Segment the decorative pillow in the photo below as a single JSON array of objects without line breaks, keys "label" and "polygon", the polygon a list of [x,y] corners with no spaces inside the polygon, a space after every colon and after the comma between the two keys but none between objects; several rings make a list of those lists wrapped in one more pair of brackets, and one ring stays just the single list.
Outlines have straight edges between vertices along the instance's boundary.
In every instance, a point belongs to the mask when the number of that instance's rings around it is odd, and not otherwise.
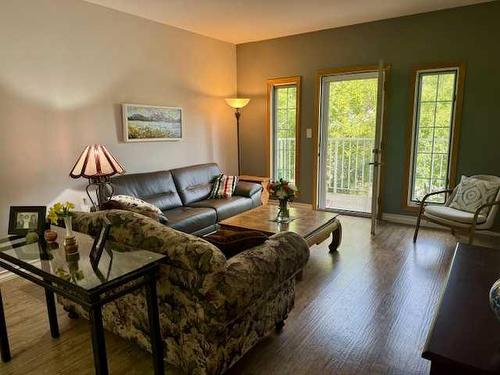
[{"label": "decorative pillow", "polygon": [[153,205],[138,198],[132,196],[124,195],[117,195],[112,197],[112,199],[102,205],[102,209],[108,210],[109,209],[118,209],[132,211],[143,215],[151,218],[163,224],[168,224],[168,219],[162,212],[159,208]]},{"label": "decorative pillow", "polygon": [[220,230],[203,238],[219,248],[226,257],[228,259],[248,249],[259,245],[265,242],[268,238],[264,233],[257,231],[242,231]]},{"label": "decorative pillow", "polygon": [[231,197],[235,189],[238,182],[238,176],[229,176],[221,174],[215,178],[209,197],[211,199],[227,199]]},{"label": "decorative pillow", "polygon": [[[477,179],[472,177],[462,176],[455,195],[449,207],[473,213],[475,213],[478,208],[484,204],[492,202],[495,198],[500,187],[498,183]],[[480,214],[484,215],[488,215],[489,211],[489,207],[482,209]]]}]

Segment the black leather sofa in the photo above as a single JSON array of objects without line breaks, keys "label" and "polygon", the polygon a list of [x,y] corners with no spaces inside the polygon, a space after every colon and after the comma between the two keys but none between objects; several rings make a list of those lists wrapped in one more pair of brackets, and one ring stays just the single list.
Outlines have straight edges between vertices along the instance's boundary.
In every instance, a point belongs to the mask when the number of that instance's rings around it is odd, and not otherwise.
[{"label": "black leather sofa", "polygon": [[262,186],[254,183],[239,181],[232,197],[228,199],[208,199],[212,186],[215,177],[222,173],[216,163],[208,163],[169,170],[145,173],[122,175],[111,179],[115,194],[134,196],[159,207],[168,219],[168,226],[180,231],[196,235],[203,235],[216,231],[218,222],[225,219],[260,205]]}]

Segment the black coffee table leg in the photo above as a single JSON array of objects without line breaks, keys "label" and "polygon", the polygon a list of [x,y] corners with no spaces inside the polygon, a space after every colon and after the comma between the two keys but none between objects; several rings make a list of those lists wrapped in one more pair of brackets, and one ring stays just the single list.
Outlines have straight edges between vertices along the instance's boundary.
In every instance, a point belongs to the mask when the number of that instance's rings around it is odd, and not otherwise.
[{"label": "black coffee table leg", "polygon": [[148,274],[148,282],[146,285],[146,295],[148,310],[150,333],[150,338],[152,347],[152,351],[154,368],[154,375],[164,375],[164,356],[163,345],[160,330],[159,315],[157,294],[156,287],[156,280],[155,275],[149,276]]},{"label": "black coffee table leg", "polygon": [[336,229],[332,233],[332,241],[329,246],[330,253],[337,251],[338,247],[339,247],[342,240],[342,227],[340,222],[338,220],[337,225],[338,225]]},{"label": "black coffee table leg", "polygon": [[108,373],[107,357],[106,352],[104,332],[102,317],[102,310],[101,306],[93,306],[89,311],[89,321],[91,329],[91,336],[93,352],[95,371],[96,375],[107,375]]},{"label": "black coffee table leg", "polygon": [[0,291],[0,347],[1,359],[4,363],[10,361],[11,357],[7,331],[2,299],[1,290]]},{"label": "black coffee table leg", "polygon": [[49,289],[45,289],[46,302],[48,314],[49,323],[50,327],[51,335],[54,338],[58,338],[60,334],[59,335],[59,330],[57,316],[54,293],[50,290]]}]

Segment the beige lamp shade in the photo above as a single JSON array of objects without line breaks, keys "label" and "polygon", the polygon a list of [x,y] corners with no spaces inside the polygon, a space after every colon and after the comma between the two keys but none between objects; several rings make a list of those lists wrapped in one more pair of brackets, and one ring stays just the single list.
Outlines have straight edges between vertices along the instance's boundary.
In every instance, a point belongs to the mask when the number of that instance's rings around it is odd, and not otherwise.
[{"label": "beige lamp shade", "polygon": [[249,103],[250,99],[248,98],[226,98],[225,100],[228,105],[235,109],[239,109],[244,107]]},{"label": "beige lamp shade", "polygon": [[84,177],[89,179],[103,177],[108,177],[116,174],[120,174],[124,173],[124,170],[116,160],[109,152],[104,145],[95,144],[87,146],[78,159],[71,172],[70,173],[70,177],[75,178]]}]

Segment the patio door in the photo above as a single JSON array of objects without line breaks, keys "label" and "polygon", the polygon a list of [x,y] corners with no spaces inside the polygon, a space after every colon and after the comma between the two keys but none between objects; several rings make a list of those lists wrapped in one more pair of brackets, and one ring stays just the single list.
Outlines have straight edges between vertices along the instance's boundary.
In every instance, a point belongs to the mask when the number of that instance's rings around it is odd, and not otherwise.
[{"label": "patio door", "polygon": [[380,169],[380,152],[383,100],[383,68],[374,67],[373,70],[364,70],[359,72],[326,74],[321,76],[320,99],[319,152],[317,198],[318,208],[359,215],[376,217],[378,208],[378,185]]}]

